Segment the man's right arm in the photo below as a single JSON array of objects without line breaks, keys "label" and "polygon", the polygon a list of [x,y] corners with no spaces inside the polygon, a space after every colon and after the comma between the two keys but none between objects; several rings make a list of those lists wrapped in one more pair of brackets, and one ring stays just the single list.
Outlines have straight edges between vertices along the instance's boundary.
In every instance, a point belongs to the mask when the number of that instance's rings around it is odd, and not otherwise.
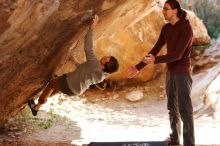
[{"label": "man's right arm", "polygon": [[132,78],[137,75],[140,71],[142,69],[148,64],[146,63],[144,62],[147,62],[148,59],[146,58],[150,57],[150,61],[151,59],[150,63],[155,63],[151,61],[156,58],[154,57],[154,55],[155,57],[165,43],[164,33],[163,28],[165,27],[163,27],[160,34],[159,38],[157,42],[153,48],[148,54],[148,55],[144,57],[144,59],[139,62],[139,63],[135,65],[130,67],[128,71],[128,78]]},{"label": "man's right arm", "polygon": [[89,60],[93,60],[95,58],[96,60],[96,57],[93,51],[93,30],[96,25],[97,24],[99,19],[97,15],[95,15],[93,20],[93,24],[90,26],[88,31],[85,37],[84,44],[84,49],[86,56],[86,58],[87,62]]},{"label": "man's right arm", "polygon": [[[158,40],[153,48],[148,54],[153,54],[151,55],[156,56],[159,52],[165,43],[164,32],[164,26],[162,29]],[[135,65],[135,68],[139,71],[144,68],[147,64],[145,63],[145,59],[146,60],[148,55],[144,57],[144,59],[139,62],[139,63]]]},{"label": "man's right arm", "polygon": [[86,60],[90,60],[95,58],[95,55],[93,51],[93,32],[91,28],[90,27],[85,37],[84,44],[84,49],[86,57]]}]

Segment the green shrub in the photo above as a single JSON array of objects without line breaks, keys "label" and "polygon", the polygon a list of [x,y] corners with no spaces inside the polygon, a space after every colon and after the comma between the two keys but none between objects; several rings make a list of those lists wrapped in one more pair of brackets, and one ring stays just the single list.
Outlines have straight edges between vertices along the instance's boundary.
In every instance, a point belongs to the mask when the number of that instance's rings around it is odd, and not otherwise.
[{"label": "green shrub", "polygon": [[220,32],[220,14],[219,16],[220,8],[220,2],[215,0],[194,0],[193,2],[188,0],[183,0],[182,4],[183,8],[190,9],[195,12],[196,15],[201,19],[202,19],[206,27],[211,38],[217,38]]}]

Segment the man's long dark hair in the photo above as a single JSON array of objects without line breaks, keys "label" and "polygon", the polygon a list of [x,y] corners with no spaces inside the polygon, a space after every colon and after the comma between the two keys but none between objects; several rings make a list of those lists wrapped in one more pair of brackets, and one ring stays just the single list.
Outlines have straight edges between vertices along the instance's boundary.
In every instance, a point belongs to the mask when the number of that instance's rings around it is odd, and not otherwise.
[{"label": "man's long dark hair", "polygon": [[112,73],[117,71],[119,67],[119,65],[117,59],[115,57],[111,56],[110,59],[110,61],[104,64],[104,68],[103,71],[108,73]]},{"label": "man's long dark hair", "polygon": [[172,9],[177,9],[177,17],[181,18],[185,18],[187,14],[181,7],[178,1],[176,0],[168,0],[164,3],[168,3],[170,5]]}]

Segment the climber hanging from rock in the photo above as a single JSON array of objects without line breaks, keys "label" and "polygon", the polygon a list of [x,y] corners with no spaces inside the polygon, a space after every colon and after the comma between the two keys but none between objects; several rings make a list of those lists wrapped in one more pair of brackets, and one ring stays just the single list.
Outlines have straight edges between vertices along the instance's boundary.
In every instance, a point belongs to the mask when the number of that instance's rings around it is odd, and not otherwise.
[{"label": "climber hanging from rock", "polygon": [[116,58],[112,56],[103,56],[99,61],[96,57],[93,51],[93,42],[92,38],[93,34],[93,30],[97,24],[99,20],[99,18],[96,14],[93,19],[93,23],[90,25],[84,41],[84,49],[86,57],[86,61],[81,64],[78,64],[76,69],[75,71],[64,74],[63,75],[51,80],[47,85],[43,92],[40,96],[36,105],[35,102],[32,98],[28,101],[28,105],[30,108],[33,115],[36,116],[41,106],[45,103],[46,103],[48,97],[52,95],[54,93],[58,91],[71,96],[74,95],[79,95],[86,91],[89,87],[90,85],[99,83],[103,81],[107,76],[108,74],[116,72],[118,70],[119,66],[118,62]]}]

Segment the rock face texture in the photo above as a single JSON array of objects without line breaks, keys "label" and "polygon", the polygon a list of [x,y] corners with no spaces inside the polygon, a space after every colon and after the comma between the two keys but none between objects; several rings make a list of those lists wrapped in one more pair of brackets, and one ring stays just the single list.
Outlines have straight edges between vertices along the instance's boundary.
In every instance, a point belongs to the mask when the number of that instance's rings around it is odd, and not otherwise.
[{"label": "rock face texture", "polygon": [[201,57],[196,63],[194,68],[199,72],[195,75],[193,81],[194,81],[193,85],[192,94],[192,99],[194,106],[194,110],[197,116],[198,117],[202,115],[207,114],[212,115],[214,118],[216,113],[220,108],[220,84],[219,86],[220,78],[220,38],[219,38],[214,45],[207,49],[205,51]]},{"label": "rock face texture", "polygon": [[[116,73],[110,76],[109,80],[120,81],[126,81],[127,70],[129,66],[139,62],[143,57],[154,45],[159,35],[161,27],[165,24],[161,11],[163,6],[163,2],[152,0],[82,0],[67,0],[63,1],[59,0],[1,0],[0,3],[0,87],[0,123],[15,115],[25,106],[28,99],[36,97],[54,75],[58,75],[75,69],[73,63],[69,62],[69,58],[74,56],[79,62],[85,61],[83,49],[83,39],[93,14],[96,13],[100,16],[100,22],[94,32],[94,49],[98,58],[104,55],[113,55],[118,58],[120,65],[120,70]],[[199,19],[190,12],[189,13],[194,30],[195,37],[194,44],[207,44],[210,40],[205,27]],[[139,81],[146,81],[151,80],[154,76],[163,71],[165,65],[155,65],[147,66],[142,73],[137,76],[134,80]],[[165,53],[164,49],[159,53]]]},{"label": "rock face texture", "polygon": [[216,41],[214,45],[207,49],[205,51],[201,57],[196,63],[194,66],[195,70],[197,70],[197,72],[201,72],[209,68],[213,67],[220,62],[220,35],[219,37]]},{"label": "rock face texture", "polygon": [[98,13],[114,7],[117,2],[118,5],[121,1],[111,1],[111,3],[104,4],[109,1],[95,1],[85,0],[75,1],[69,0],[65,1],[53,0],[35,0],[33,1],[21,0],[15,1],[5,1],[1,2],[0,17],[1,22],[0,37],[0,77],[1,81],[0,86],[0,121],[3,121],[9,117],[15,115],[24,106],[28,99],[35,96],[46,84],[60,64],[64,64],[69,51],[74,45],[77,40],[82,37],[86,26],[95,10]]}]

